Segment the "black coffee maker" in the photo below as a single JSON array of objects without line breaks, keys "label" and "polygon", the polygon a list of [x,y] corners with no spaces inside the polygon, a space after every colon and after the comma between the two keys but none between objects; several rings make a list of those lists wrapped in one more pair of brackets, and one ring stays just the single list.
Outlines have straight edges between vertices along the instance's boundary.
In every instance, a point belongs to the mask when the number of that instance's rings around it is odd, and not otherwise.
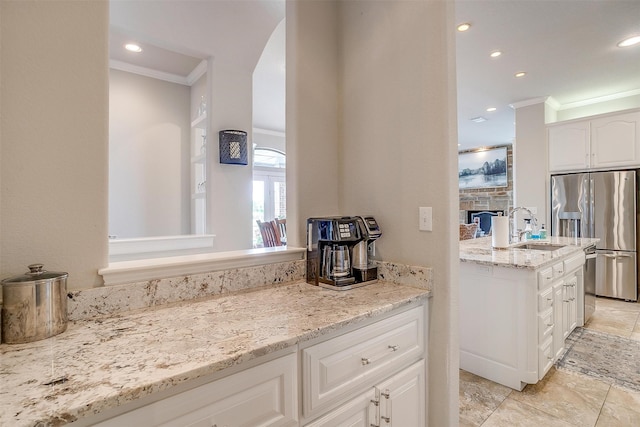
[{"label": "black coffee maker", "polygon": [[360,263],[354,270],[354,260],[361,263],[362,249],[358,245],[362,243],[366,249],[369,239],[368,228],[364,223],[365,219],[361,217],[326,217],[324,218],[308,218],[307,223],[307,268],[306,281],[311,284],[337,290],[345,290],[369,284],[376,280],[377,276],[373,270],[369,269],[367,274],[363,274],[362,267]]}]

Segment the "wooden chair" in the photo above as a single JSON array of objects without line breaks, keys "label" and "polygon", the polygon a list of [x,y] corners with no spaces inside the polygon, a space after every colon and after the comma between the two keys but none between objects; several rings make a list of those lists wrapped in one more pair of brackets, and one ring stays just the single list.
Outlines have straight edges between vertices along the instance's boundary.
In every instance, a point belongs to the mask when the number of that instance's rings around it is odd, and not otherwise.
[{"label": "wooden chair", "polygon": [[459,240],[463,240],[472,239],[476,237],[476,234],[478,229],[478,225],[477,223],[473,223],[471,224],[460,224],[460,231]]},{"label": "wooden chair", "polygon": [[263,240],[263,247],[271,247],[282,246],[279,238],[272,223],[270,222],[263,222],[259,220],[256,220]]},{"label": "wooden chair", "polygon": [[282,246],[286,245],[287,240],[286,229],[286,219],[281,219],[275,218],[272,222],[274,228],[280,242]]}]

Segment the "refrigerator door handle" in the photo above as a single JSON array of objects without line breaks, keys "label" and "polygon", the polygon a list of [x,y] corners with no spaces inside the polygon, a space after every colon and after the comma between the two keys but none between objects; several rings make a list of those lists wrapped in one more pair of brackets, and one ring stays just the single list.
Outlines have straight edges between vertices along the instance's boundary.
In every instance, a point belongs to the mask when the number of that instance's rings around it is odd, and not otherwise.
[{"label": "refrigerator door handle", "polygon": [[608,253],[603,253],[602,255],[608,258],[629,258],[633,256],[631,254],[627,254],[621,253],[622,254]]}]

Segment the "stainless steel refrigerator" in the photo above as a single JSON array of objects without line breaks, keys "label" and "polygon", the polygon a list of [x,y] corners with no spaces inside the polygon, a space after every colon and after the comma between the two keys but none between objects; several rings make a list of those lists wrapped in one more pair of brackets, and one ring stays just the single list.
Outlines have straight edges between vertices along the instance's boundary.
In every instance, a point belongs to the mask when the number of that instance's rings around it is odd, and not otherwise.
[{"label": "stainless steel refrigerator", "polygon": [[[568,174],[551,176],[551,234],[559,236],[580,237],[595,237],[600,239],[596,246],[595,279],[595,295],[634,301],[638,299],[637,273],[638,269],[637,248],[638,217],[636,207],[638,174],[636,170]],[[591,291],[585,288],[586,299]]]}]

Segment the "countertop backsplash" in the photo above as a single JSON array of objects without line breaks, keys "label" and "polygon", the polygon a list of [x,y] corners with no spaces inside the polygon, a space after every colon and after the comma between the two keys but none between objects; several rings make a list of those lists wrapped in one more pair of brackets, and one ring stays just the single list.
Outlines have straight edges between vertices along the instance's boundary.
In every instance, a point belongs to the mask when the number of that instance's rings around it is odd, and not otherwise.
[{"label": "countertop backsplash", "polygon": [[208,273],[166,278],[133,283],[72,291],[68,292],[68,320],[83,320],[96,317],[113,315],[132,310],[157,306],[177,302],[191,300],[255,288],[268,285],[304,280],[306,264],[305,260],[294,261],[218,271]]},{"label": "countertop backsplash", "polygon": [[[183,301],[192,300],[274,284],[292,282],[305,279],[306,260],[293,261],[252,267],[232,269],[200,274],[166,278],[134,283],[78,290],[68,292],[68,320],[83,320],[99,317],[116,315],[124,312]],[[375,261],[380,279],[394,283],[416,287],[427,290],[432,290],[433,286],[432,268],[405,265],[382,261]]]}]

